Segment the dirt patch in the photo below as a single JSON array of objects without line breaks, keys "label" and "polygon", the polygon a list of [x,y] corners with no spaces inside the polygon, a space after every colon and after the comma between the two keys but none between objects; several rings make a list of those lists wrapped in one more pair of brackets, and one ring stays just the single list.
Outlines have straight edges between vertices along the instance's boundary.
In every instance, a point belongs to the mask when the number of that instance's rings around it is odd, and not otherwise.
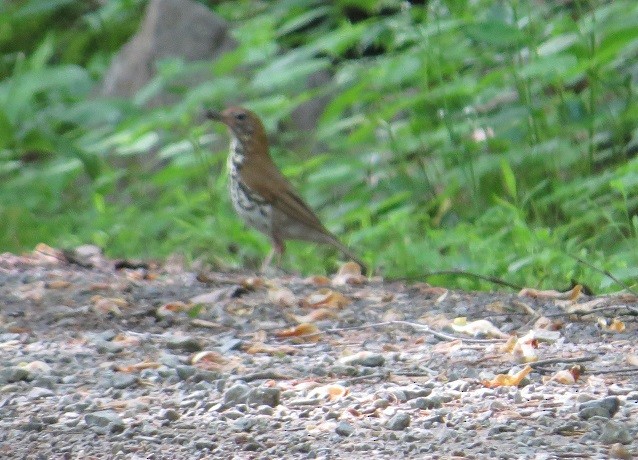
[{"label": "dirt patch", "polygon": [[638,361],[636,311],[638,300],[632,294],[591,298],[574,291],[566,295],[546,293],[466,293],[428,286],[361,278],[354,273],[304,279],[295,276],[259,277],[250,274],[194,273],[177,264],[150,265],[108,260],[90,246],[68,254],[41,245],[32,255],[0,255],[0,455],[4,458],[358,458],[634,458],[638,453]]}]

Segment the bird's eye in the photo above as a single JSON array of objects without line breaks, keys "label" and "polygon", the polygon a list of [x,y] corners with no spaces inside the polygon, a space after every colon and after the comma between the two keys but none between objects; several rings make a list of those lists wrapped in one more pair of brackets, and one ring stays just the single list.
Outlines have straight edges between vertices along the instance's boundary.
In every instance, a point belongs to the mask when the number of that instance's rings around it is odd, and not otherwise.
[{"label": "bird's eye", "polygon": [[240,121],[242,121],[246,118],[246,114],[241,112],[236,114],[235,113],[235,118]]}]

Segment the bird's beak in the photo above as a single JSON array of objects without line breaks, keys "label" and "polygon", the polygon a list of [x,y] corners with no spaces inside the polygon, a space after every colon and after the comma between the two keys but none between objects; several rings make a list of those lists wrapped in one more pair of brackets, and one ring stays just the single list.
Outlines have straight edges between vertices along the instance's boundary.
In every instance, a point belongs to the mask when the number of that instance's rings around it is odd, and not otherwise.
[{"label": "bird's beak", "polygon": [[213,110],[207,110],[206,113],[206,117],[209,119],[223,122],[223,115],[221,112]]}]

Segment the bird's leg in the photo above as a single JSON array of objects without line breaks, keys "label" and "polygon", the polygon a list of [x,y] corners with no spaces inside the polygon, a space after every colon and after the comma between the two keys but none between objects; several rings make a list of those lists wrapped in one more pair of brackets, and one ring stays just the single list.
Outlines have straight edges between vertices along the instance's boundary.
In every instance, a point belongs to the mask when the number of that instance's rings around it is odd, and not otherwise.
[{"label": "bird's leg", "polygon": [[274,255],[276,254],[277,259],[276,262],[276,268],[279,269],[281,265],[282,256],[285,251],[285,242],[273,234],[272,239],[273,245],[271,250],[261,266],[261,272],[263,273],[267,271],[272,261]]}]

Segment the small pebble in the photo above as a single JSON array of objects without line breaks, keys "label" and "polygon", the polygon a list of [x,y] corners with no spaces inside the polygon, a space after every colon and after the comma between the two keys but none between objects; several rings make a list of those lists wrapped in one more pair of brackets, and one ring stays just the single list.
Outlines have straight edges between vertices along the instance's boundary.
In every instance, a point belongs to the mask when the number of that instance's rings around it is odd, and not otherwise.
[{"label": "small pebble", "polygon": [[409,414],[401,412],[395,415],[389,419],[386,423],[386,428],[391,430],[398,431],[406,429],[410,424],[411,419]]},{"label": "small pebble", "polygon": [[335,431],[337,434],[343,437],[347,437],[353,434],[355,430],[353,426],[346,422],[342,421],[336,426]]},{"label": "small pebble", "polygon": [[614,417],[619,408],[620,402],[618,397],[614,396],[604,398],[590,401],[581,404],[579,408],[579,417],[583,419],[588,419],[597,416],[608,418]]}]

